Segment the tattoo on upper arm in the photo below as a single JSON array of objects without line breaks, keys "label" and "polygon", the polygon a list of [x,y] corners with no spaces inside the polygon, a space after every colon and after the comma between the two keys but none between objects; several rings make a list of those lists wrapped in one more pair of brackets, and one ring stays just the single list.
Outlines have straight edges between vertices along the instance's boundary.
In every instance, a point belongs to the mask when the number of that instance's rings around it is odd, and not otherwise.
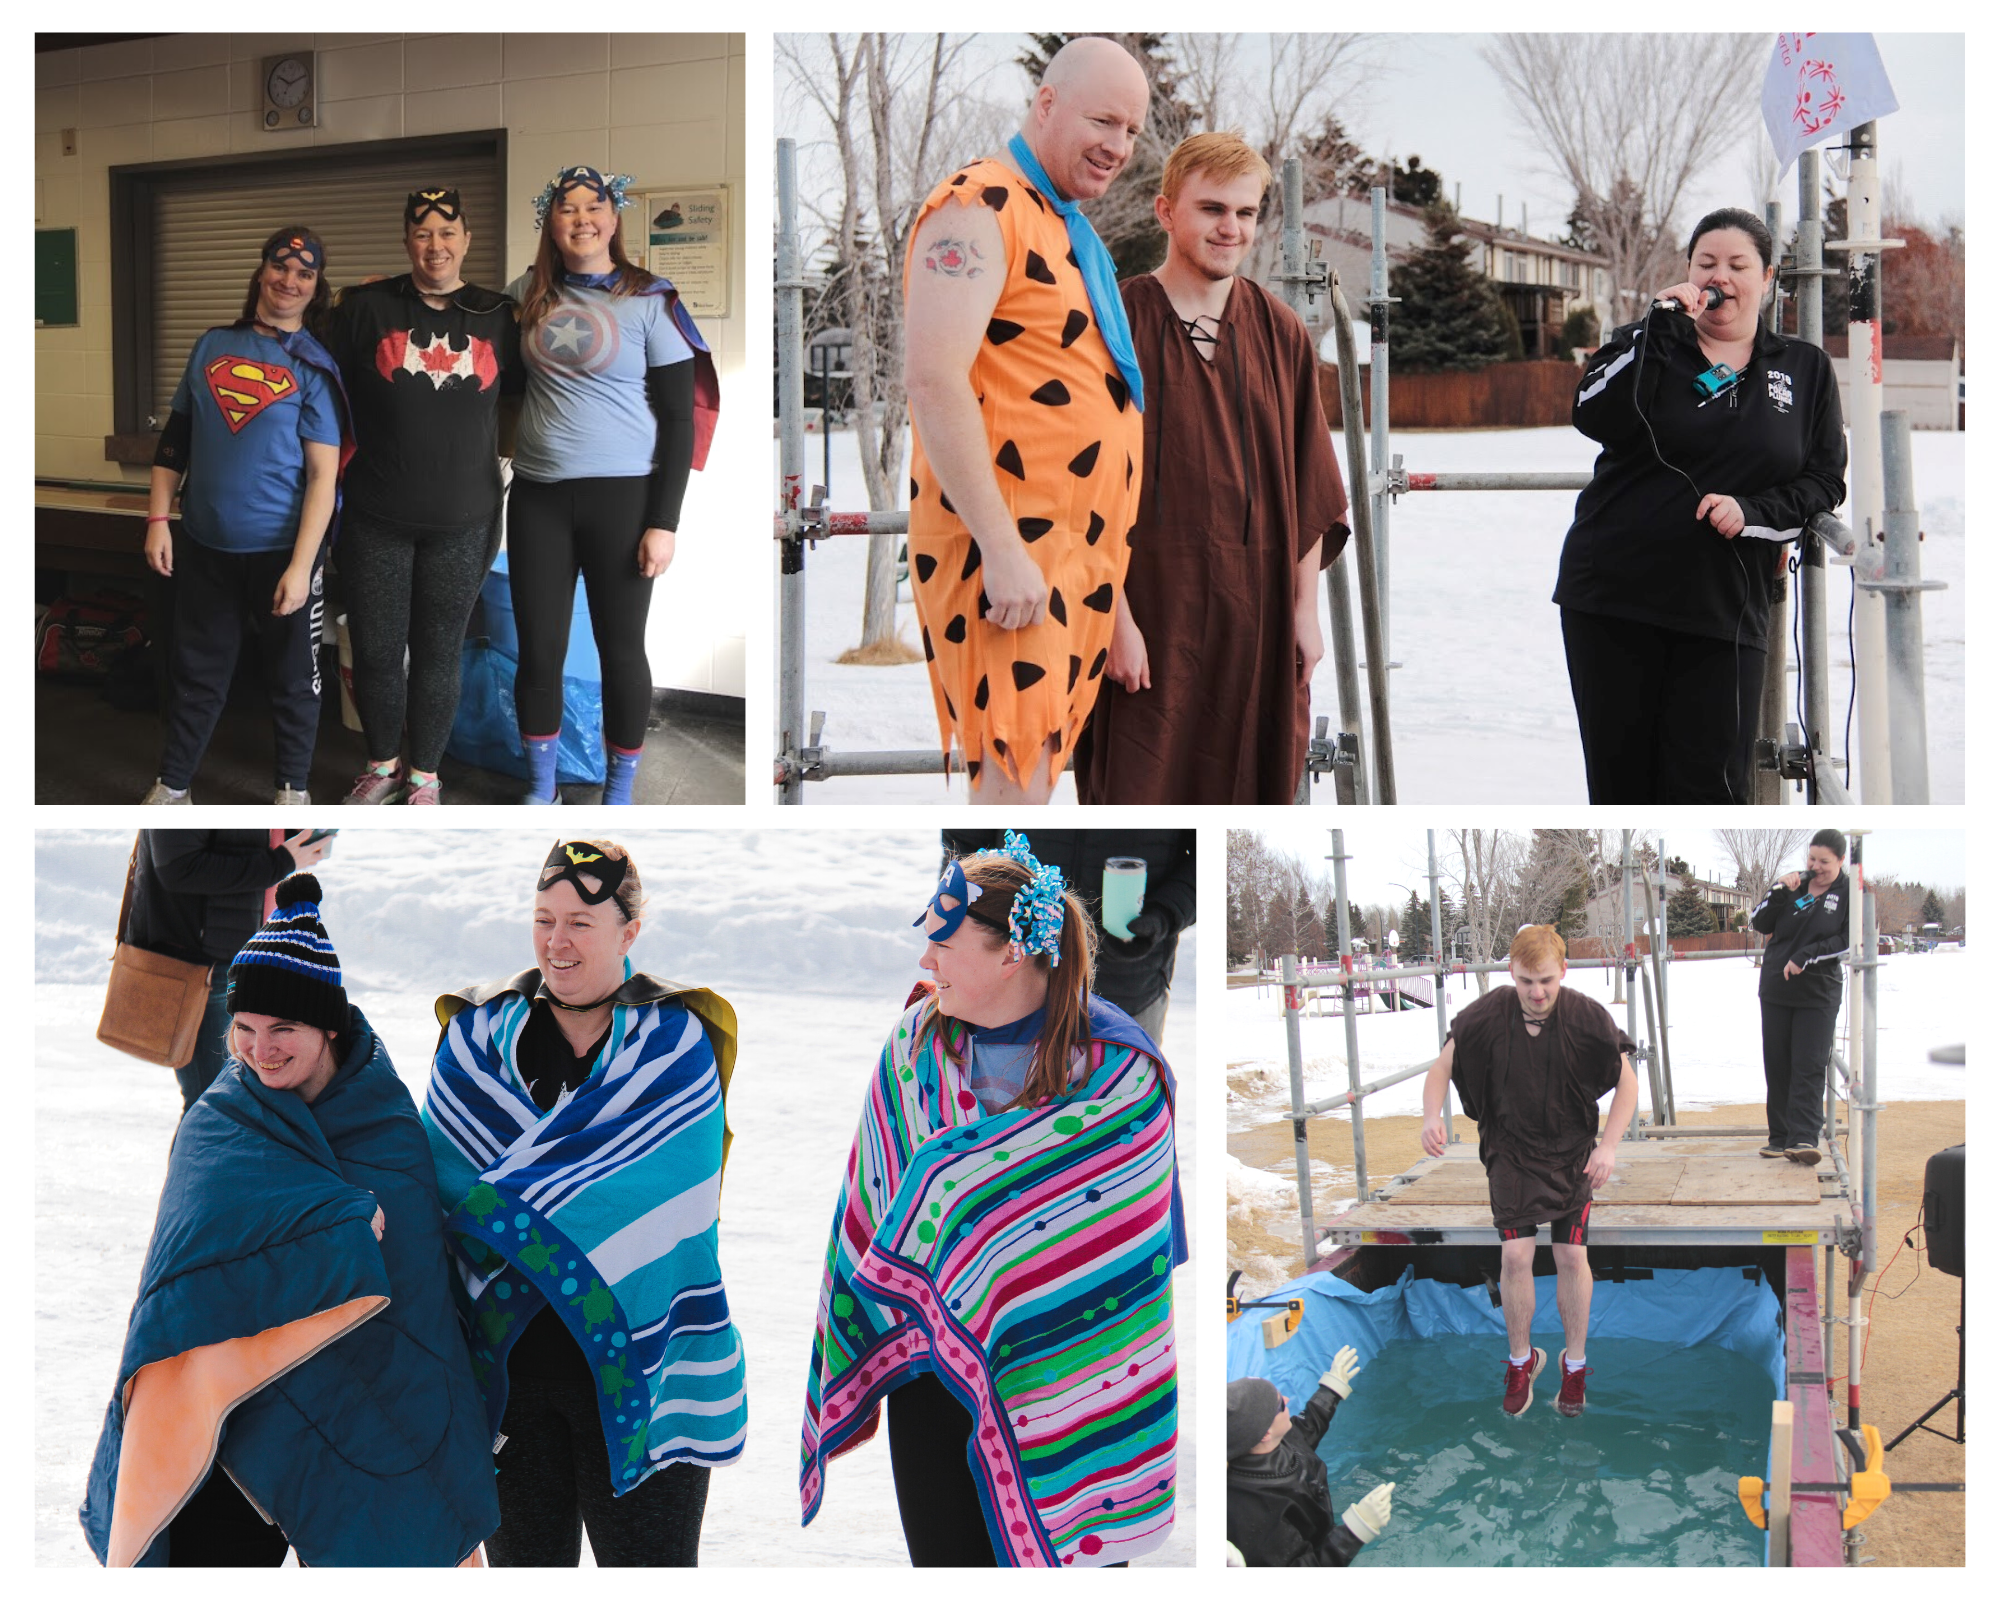
[{"label": "tattoo on upper arm", "polygon": [[982,252],[970,240],[954,238],[944,232],[925,243],[923,264],[927,271],[951,277],[977,278],[984,273]]}]

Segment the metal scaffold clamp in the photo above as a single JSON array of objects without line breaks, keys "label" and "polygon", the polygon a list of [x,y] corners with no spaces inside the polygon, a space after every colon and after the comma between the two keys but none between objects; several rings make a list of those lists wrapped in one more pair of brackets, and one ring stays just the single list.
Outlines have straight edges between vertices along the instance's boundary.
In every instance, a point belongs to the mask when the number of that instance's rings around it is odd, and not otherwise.
[{"label": "metal scaffold clamp", "polygon": [[1300,288],[1309,307],[1320,295],[1327,294],[1338,285],[1338,278],[1322,258],[1322,242],[1317,239],[1307,241],[1307,257],[1295,270],[1281,266],[1275,278],[1280,285]]},{"label": "metal scaffold clamp", "polygon": [[1320,776],[1341,767],[1353,768],[1358,762],[1358,737],[1345,729],[1329,734],[1329,718],[1322,716],[1315,719],[1314,733],[1308,745],[1306,767],[1312,781],[1317,782]]},{"label": "metal scaffold clamp", "polygon": [[1759,738],[1754,746],[1757,770],[1776,773],[1784,780],[1809,781],[1812,776],[1812,752],[1805,742],[1802,730],[1796,722],[1787,722],[1783,739]]}]

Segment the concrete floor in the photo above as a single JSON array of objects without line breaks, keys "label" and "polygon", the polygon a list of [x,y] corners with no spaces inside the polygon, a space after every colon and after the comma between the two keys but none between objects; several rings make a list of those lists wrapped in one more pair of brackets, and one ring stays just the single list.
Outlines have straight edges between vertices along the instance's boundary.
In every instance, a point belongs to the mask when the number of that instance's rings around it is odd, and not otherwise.
[{"label": "concrete floor", "polygon": [[[153,783],[163,730],[156,714],[115,709],[96,688],[36,678],[36,802],[44,804],[131,804],[139,801]],[[743,804],[744,795],[744,734],[739,704],[735,717],[656,709],[647,734],[634,799],[644,805]],[[240,678],[192,789],[196,803],[268,804],[272,798],[271,737],[267,707],[255,682]],[[340,803],[366,761],[361,735],[341,725],[338,693],[328,692],[323,701],[321,729],[309,782],[315,803]],[[465,764],[446,755],[441,770],[443,800],[446,805],[517,804],[525,781]],[[598,785],[563,785],[565,804],[597,804]]]}]

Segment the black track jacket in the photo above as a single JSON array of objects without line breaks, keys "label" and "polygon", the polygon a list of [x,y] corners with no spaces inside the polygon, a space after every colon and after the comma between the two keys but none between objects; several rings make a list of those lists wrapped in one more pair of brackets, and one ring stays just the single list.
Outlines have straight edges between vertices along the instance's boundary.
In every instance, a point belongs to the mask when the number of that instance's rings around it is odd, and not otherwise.
[{"label": "black track jacket", "polygon": [[[1729,392],[1702,405],[1692,385],[1711,364],[1700,347],[1693,318],[1674,308],[1614,330],[1584,369],[1573,404],[1573,426],[1604,444],[1562,550],[1554,602],[1564,607],[1764,649],[1767,624],[1766,581],[1777,557],[1769,541],[1794,540],[1812,515],[1839,505],[1845,497],[1846,448],[1835,370],[1822,349],[1760,328],[1749,364]],[[1694,514],[1702,494],[1726,494],[1737,499],[1747,521],[1742,535],[1727,540]]]},{"label": "black track jacket", "polygon": [[[1787,890],[1782,882],[1774,883],[1750,917],[1753,930],[1771,936],[1763,954],[1759,985],[1760,1002],[1793,1007],[1838,1007],[1841,998],[1842,960],[1847,950],[1849,879],[1844,870],[1821,897],[1813,895],[1803,874],[1799,890]],[[1790,979],[1784,978],[1783,968],[1794,961],[1804,970]]]},{"label": "black track jacket", "polygon": [[1274,1451],[1262,1456],[1247,1454],[1229,1463],[1227,1495],[1227,1539],[1240,1551],[1249,1567],[1347,1567],[1363,1543],[1335,1514],[1323,1462],[1315,1452],[1340,1403],[1336,1391],[1322,1384]]}]

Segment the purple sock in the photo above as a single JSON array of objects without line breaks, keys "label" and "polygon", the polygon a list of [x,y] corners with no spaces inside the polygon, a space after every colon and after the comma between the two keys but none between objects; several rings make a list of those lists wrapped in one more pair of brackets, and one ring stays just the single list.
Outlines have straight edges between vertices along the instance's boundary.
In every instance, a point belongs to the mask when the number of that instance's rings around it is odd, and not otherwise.
[{"label": "purple sock", "polygon": [[551,805],[557,803],[557,749],[559,733],[545,736],[523,736],[529,770],[529,789],[523,803],[534,805]]},{"label": "purple sock", "polygon": [[603,805],[633,805],[632,791],[642,754],[641,750],[625,750],[606,744],[607,776],[602,798]]}]

